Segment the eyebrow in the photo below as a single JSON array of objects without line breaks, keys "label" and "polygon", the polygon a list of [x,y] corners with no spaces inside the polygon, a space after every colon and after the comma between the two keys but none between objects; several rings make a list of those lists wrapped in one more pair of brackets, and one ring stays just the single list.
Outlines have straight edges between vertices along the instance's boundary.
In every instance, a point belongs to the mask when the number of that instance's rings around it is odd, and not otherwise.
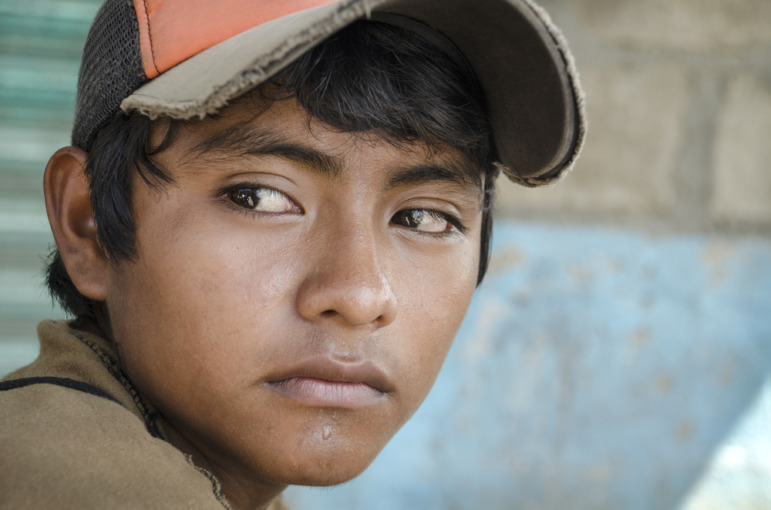
[{"label": "eyebrow", "polygon": [[332,178],[338,177],[342,172],[342,168],[337,159],[311,148],[287,139],[279,134],[269,130],[257,129],[244,122],[232,126],[225,130],[217,132],[198,143],[192,149],[192,153],[201,156],[221,154],[224,158],[235,157],[258,156],[270,155],[285,158],[303,165],[314,171]]},{"label": "eyebrow", "polygon": [[447,182],[457,184],[463,187],[473,187],[481,191],[483,185],[480,173],[471,171],[464,166],[455,162],[447,162],[445,163],[406,167],[393,174],[389,179],[387,185],[389,190],[403,185],[429,183],[432,182]]}]

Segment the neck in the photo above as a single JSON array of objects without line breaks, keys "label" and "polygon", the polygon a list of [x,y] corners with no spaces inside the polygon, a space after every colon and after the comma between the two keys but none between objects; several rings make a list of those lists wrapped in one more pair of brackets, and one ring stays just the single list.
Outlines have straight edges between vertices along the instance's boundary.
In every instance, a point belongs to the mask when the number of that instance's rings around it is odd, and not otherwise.
[{"label": "neck", "polygon": [[242,467],[226,466],[214,459],[213,456],[207,455],[168,421],[163,419],[163,430],[169,443],[190,456],[196,466],[209,472],[220,485],[222,493],[233,510],[266,510],[274,500],[287,486],[283,484],[267,483],[249,470]]}]

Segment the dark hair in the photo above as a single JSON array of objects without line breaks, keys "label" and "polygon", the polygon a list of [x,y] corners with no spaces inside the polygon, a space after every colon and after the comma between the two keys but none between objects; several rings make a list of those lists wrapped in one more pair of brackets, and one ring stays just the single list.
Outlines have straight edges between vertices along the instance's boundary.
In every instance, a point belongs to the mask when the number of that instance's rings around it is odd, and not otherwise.
[{"label": "dark hair", "polygon": [[[483,179],[484,203],[478,284],[482,280],[488,265],[492,226],[492,201],[497,169],[492,163],[496,156],[481,89],[472,73],[426,40],[403,28],[384,23],[359,21],[339,32],[305,54],[254,92],[262,103],[294,98],[314,117],[343,132],[373,133],[394,144],[422,141],[432,148],[448,146],[458,149],[469,159]],[[89,181],[100,246],[107,257],[115,261],[134,257],[135,226],[131,206],[131,181],[136,172],[147,186],[156,187],[172,181],[171,177],[153,163],[152,156],[163,151],[172,144],[181,121],[167,120],[153,122],[148,117],[118,113],[101,127],[88,150],[86,174]],[[95,319],[107,327],[103,304],[86,298],[73,285],[58,251],[54,249],[49,260],[47,282],[50,291],[67,312],[80,319]],[[152,147],[149,139],[154,128],[165,128],[166,136],[160,145]]]}]

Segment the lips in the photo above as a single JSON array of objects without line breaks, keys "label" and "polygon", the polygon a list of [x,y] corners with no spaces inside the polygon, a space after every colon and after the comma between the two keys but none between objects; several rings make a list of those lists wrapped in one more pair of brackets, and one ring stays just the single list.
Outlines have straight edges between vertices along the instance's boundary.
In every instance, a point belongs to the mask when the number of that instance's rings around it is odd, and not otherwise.
[{"label": "lips", "polygon": [[386,373],[371,361],[342,362],[327,356],[312,356],[290,366],[283,368],[267,378],[263,386],[300,405],[323,408],[359,409],[374,405],[385,399],[394,388]]}]

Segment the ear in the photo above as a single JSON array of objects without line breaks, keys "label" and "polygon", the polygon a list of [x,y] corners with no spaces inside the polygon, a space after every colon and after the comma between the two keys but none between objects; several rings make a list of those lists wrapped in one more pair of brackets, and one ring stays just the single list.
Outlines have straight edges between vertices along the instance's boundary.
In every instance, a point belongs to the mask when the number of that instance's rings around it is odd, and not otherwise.
[{"label": "ear", "polygon": [[44,175],[44,189],[47,214],[54,238],[70,279],[81,294],[95,300],[102,301],[106,299],[107,289],[107,261],[98,243],[96,224],[90,198],[90,187],[85,174],[87,152],[75,147],[65,147],[56,152],[49,161]]}]

